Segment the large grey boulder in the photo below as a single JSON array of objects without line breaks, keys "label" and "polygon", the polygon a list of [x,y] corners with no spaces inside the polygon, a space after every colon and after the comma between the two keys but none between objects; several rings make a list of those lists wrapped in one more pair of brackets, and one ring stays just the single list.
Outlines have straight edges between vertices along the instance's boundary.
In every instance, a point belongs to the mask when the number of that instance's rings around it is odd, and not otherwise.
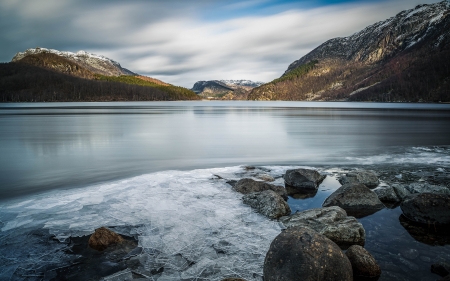
[{"label": "large grey boulder", "polygon": [[446,187],[436,185],[432,185],[427,183],[412,183],[405,187],[411,194],[420,193],[435,193],[446,194],[450,194],[450,190]]},{"label": "large grey boulder", "polygon": [[378,186],[379,184],[379,180],[377,176],[374,172],[370,171],[355,171],[347,173],[345,176],[341,177],[339,181],[342,185],[350,183],[356,184],[357,183],[361,183],[365,185],[370,188],[374,188]]},{"label": "large grey boulder", "polygon": [[400,206],[404,216],[410,220],[420,223],[428,224],[449,225],[450,223],[450,195],[444,194],[423,193],[419,194],[412,195],[403,201]]},{"label": "large grey boulder", "polygon": [[298,227],[292,227],[280,233],[272,242],[265,258],[264,267],[264,281],[295,280],[311,281],[334,280],[349,281],[353,280],[353,274],[350,262],[346,256],[336,244],[324,236],[308,228]]},{"label": "large grey boulder", "polygon": [[322,175],[318,172],[314,170],[309,169],[305,169],[299,168],[301,169],[295,169],[287,170],[284,176],[285,184],[290,187],[295,188],[302,191],[313,191],[317,190],[320,184],[326,177],[325,175]]},{"label": "large grey boulder", "polygon": [[366,216],[372,214],[385,207],[376,194],[363,184],[360,183],[356,184],[345,184],[339,188],[328,197],[325,201],[322,206],[324,207],[333,206],[338,206],[344,209],[348,214],[353,216],[360,217]]},{"label": "large grey boulder", "polygon": [[255,192],[259,192],[267,190],[272,190],[278,194],[285,200],[289,199],[288,198],[285,188],[281,186],[277,186],[266,182],[258,181],[249,178],[246,178],[239,180],[233,187],[234,190],[238,192],[243,194],[247,194]]},{"label": "large grey boulder", "polygon": [[280,218],[280,222],[287,228],[296,227],[305,227],[310,228],[332,240],[343,249],[355,244],[363,246],[365,243],[365,231],[363,225],[357,221],[354,217],[349,217],[345,211],[345,210],[337,206],[331,206],[331,207],[311,209],[288,216]]},{"label": "large grey boulder", "polygon": [[373,190],[373,192],[375,192],[380,200],[380,201],[384,202],[395,203],[401,202],[401,198],[398,197],[394,190],[391,186],[382,186],[384,187],[379,187]]},{"label": "large grey boulder", "polygon": [[346,251],[346,255],[352,264],[354,280],[367,280],[374,281],[378,280],[381,274],[381,270],[380,267],[372,255],[366,250],[362,247],[357,245],[353,245]]},{"label": "large grey boulder", "polygon": [[277,219],[280,217],[288,215],[292,212],[289,206],[283,198],[275,192],[271,190],[267,190],[260,192],[256,192],[248,194],[243,197],[243,202],[253,208],[258,212],[272,219]]}]

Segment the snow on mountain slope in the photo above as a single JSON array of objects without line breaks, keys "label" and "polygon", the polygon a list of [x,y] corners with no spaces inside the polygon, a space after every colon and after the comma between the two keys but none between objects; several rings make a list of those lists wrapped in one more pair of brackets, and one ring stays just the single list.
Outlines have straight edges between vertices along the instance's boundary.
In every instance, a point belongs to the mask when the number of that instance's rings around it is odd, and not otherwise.
[{"label": "snow on mountain slope", "polygon": [[44,53],[49,53],[57,55],[66,58],[95,73],[109,76],[128,75],[136,75],[136,74],[127,69],[123,68],[118,62],[101,55],[92,54],[85,51],[79,51],[75,53],[64,51],[60,51],[52,49],[43,48],[34,48],[28,49],[24,52],[19,52],[13,57],[12,62],[18,61],[30,55],[34,55]]}]

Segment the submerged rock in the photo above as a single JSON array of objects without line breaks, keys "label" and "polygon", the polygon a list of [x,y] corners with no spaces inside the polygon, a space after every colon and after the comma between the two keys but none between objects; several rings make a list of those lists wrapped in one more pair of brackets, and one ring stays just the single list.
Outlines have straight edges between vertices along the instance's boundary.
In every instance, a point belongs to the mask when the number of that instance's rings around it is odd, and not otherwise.
[{"label": "submerged rock", "polygon": [[248,194],[243,197],[243,202],[248,205],[255,209],[260,213],[272,219],[276,219],[280,217],[288,215],[291,213],[291,209],[284,199],[278,194],[272,190],[267,190],[260,192],[256,192]]},{"label": "submerged rock", "polygon": [[352,172],[348,172],[344,177],[343,175],[339,181],[342,185],[351,183],[352,184],[361,183],[365,185],[370,188],[374,188],[378,186],[379,184],[379,180],[377,176],[374,172],[370,171],[356,171]]},{"label": "submerged rock", "polygon": [[409,219],[416,222],[421,223],[427,224],[450,225],[450,195],[443,194],[421,193],[423,194],[412,195],[404,200],[400,206],[404,216]]},{"label": "submerged rock", "polygon": [[432,272],[441,276],[442,277],[444,277],[450,274],[450,263],[446,262],[440,262],[431,265],[431,272]]},{"label": "submerged rock", "polygon": [[376,194],[363,184],[359,183],[357,184],[345,184],[339,188],[328,197],[325,201],[322,206],[324,207],[333,206],[338,206],[344,209],[349,214],[357,217],[361,217],[372,214],[385,207]]},{"label": "submerged rock", "polygon": [[373,190],[373,192],[375,192],[380,200],[380,201],[385,202],[393,203],[397,203],[401,202],[401,200],[397,195],[394,190],[391,186],[382,186],[384,187],[380,187]]},{"label": "submerged rock", "polygon": [[365,243],[365,231],[363,226],[353,217],[348,217],[344,209],[337,206],[333,206],[329,207],[312,209],[296,213],[290,216],[280,218],[280,220],[287,228],[296,227],[307,227],[325,236],[344,249],[355,244],[363,246]]},{"label": "submerged rock", "polygon": [[301,191],[306,191],[317,190],[320,184],[326,177],[325,175],[321,175],[318,171],[307,169],[290,169],[292,170],[287,170],[284,176],[285,184],[290,187],[295,188]]},{"label": "submerged rock", "polygon": [[334,280],[349,281],[353,280],[352,268],[349,260],[336,244],[324,236],[308,228],[300,227],[292,227],[282,232],[273,240],[267,253],[264,264],[264,281],[287,280],[298,280],[309,281]]},{"label": "submerged rock", "polygon": [[378,280],[381,274],[381,270],[379,266],[373,256],[366,250],[362,247],[358,245],[353,245],[346,251],[346,255],[350,261],[353,271],[354,280],[369,280],[374,281]]},{"label": "submerged rock", "polygon": [[88,244],[91,248],[99,251],[103,251],[104,250],[108,247],[113,244],[117,244],[123,242],[123,238],[121,236],[105,227],[101,227],[101,228],[96,229],[89,239]]},{"label": "submerged rock", "polygon": [[278,186],[264,182],[258,181],[249,178],[246,178],[239,180],[233,187],[234,190],[243,194],[247,194],[255,192],[259,192],[267,190],[271,190],[275,192],[281,196],[284,200],[287,200],[287,194],[285,188],[281,186]]}]

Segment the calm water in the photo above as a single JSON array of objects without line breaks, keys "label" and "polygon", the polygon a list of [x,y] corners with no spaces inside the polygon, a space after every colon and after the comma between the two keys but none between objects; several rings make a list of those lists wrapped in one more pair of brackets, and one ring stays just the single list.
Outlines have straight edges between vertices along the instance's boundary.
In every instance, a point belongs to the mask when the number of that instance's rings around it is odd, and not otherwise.
[{"label": "calm water", "polygon": [[[122,103],[58,103],[0,104],[0,199],[56,188],[67,188],[170,169],[184,170],[245,164],[257,165],[278,164],[299,164],[303,165],[364,164],[389,160],[392,155],[404,156],[408,149],[416,147],[450,145],[450,105],[415,104],[336,103],[292,102],[156,102]],[[422,161],[433,161],[433,157],[428,157]]]},{"label": "calm water", "polygon": [[[411,175],[417,179],[431,175],[448,176],[450,169],[450,105],[415,104],[274,102],[145,102],[141,103],[75,103],[1,104],[0,110],[0,280],[41,280],[54,268],[65,267],[73,263],[74,257],[67,250],[67,237],[91,234],[94,229],[104,225],[117,227],[123,234],[136,235],[147,259],[165,260],[166,271],[157,278],[218,280],[238,274],[248,280],[261,280],[264,257],[271,242],[281,230],[278,223],[256,214],[240,200],[240,195],[232,191],[226,180],[268,174],[276,179],[275,183],[282,185],[285,169],[303,166],[314,167],[328,176],[312,198],[289,198],[288,202],[293,212],[320,207],[325,198],[340,186],[337,180],[339,175],[353,168],[374,169],[385,179]],[[402,224],[399,207],[383,210],[358,220],[364,225],[367,236],[365,247],[375,256],[383,272],[380,280],[434,280],[439,278],[429,271],[432,263],[450,258],[449,240],[425,229],[425,235],[415,235]],[[181,272],[169,268],[178,254],[188,258],[196,264]],[[220,267],[220,274],[204,276],[205,267]],[[217,256],[214,246],[227,244],[226,255]],[[145,265],[148,270],[160,268],[161,264],[148,261]],[[245,170],[242,165],[258,165],[256,170]],[[47,239],[48,235],[54,235],[55,239]]]}]

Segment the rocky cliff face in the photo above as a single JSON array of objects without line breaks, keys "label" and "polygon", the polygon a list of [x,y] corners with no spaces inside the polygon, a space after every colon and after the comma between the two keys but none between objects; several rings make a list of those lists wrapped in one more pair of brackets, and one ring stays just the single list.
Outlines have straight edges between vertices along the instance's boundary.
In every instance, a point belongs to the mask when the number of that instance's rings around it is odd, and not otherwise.
[{"label": "rocky cliff face", "polygon": [[131,75],[136,75],[136,74],[127,69],[123,68],[119,63],[106,57],[99,55],[92,54],[84,51],[80,51],[76,53],[68,52],[64,52],[52,49],[42,48],[36,48],[28,49],[24,52],[19,52],[13,57],[12,62],[16,62],[24,59],[29,56],[34,56],[44,54],[46,55],[51,54],[64,58],[94,73],[108,76]]},{"label": "rocky cliff face", "polygon": [[404,11],[391,18],[374,24],[348,37],[331,39],[290,65],[282,77],[253,90],[249,95],[249,99],[264,100],[282,99],[291,100],[365,100],[388,101],[447,101],[450,81],[449,59],[450,43],[450,2],[444,1],[439,3],[427,5],[419,5],[412,9]]},{"label": "rocky cliff face", "polygon": [[234,99],[245,99],[249,91],[256,87],[261,86],[264,82],[256,82],[249,80],[213,80],[209,81],[199,81],[194,84],[192,90],[201,96],[207,98]]}]

